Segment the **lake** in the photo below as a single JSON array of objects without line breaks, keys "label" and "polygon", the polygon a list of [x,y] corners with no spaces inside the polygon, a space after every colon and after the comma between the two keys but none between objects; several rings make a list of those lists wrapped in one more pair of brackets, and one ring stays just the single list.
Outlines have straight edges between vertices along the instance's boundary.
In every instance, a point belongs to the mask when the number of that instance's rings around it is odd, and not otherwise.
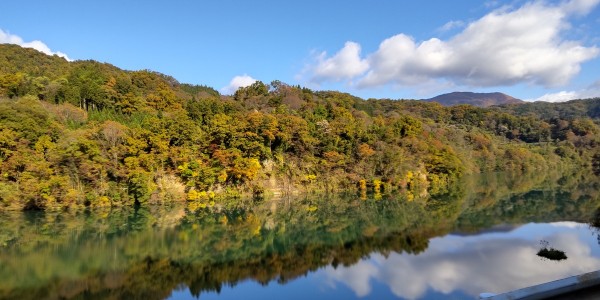
[{"label": "lake", "polygon": [[[192,203],[164,206],[114,208],[109,210],[53,212],[0,212],[0,299],[367,299],[476,299],[481,292],[498,293],[600,269],[600,248],[597,228],[600,202],[600,181],[595,175],[584,173],[555,174],[538,172],[533,174],[486,174],[468,177],[445,193],[414,201],[399,200],[392,195],[365,199],[355,195],[298,197],[267,201],[243,201],[238,205],[217,205],[202,209]],[[557,261],[536,255],[544,247],[562,250],[568,259]]]}]

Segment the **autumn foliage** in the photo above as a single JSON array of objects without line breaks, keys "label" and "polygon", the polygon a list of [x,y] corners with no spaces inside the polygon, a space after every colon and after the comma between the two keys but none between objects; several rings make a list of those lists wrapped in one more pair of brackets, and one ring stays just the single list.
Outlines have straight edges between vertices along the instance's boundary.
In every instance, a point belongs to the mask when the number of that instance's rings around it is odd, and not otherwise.
[{"label": "autumn foliage", "polygon": [[13,45],[0,45],[0,206],[4,209],[43,209],[73,207],[115,206],[176,201],[190,201],[203,206],[223,205],[241,197],[300,192],[357,191],[379,194],[404,193],[413,199],[446,192],[452,183],[466,174],[503,170],[539,170],[578,166],[598,167],[598,99],[581,100],[552,106],[531,104],[483,109],[467,105],[444,107],[439,104],[405,100],[363,99],[335,91],[317,91],[276,81],[269,84],[258,82],[238,90],[233,96],[221,95],[210,87],[178,83],[173,77],[150,71],[124,71],[113,66],[92,61],[71,62]]}]

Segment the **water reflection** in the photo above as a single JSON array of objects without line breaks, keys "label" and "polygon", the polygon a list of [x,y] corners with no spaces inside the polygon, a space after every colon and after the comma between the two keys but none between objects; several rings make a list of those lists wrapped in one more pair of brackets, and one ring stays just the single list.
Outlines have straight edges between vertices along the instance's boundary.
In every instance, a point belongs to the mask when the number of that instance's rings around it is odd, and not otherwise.
[{"label": "water reflection", "polygon": [[[387,257],[377,254],[350,267],[326,268],[324,274],[326,281],[334,285],[342,284],[351,288],[359,298],[371,293],[371,286],[374,281],[384,283],[398,297],[409,299],[418,299],[426,297],[428,293],[435,292],[447,295],[459,291],[475,297],[480,293],[486,291],[498,293],[600,269],[600,256],[591,249],[596,246],[585,224],[571,223],[557,223],[555,224],[528,224],[506,233],[488,233],[475,236],[460,236],[452,235],[432,239],[427,250],[417,256],[392,253]],[[536,256],[539,249],[539,237],[547,240],[557,247],[569,253],[570,259],[560,263],[542,259]]]},{"label": "water reflection", "polygon": [[[580,224],[591,218],[600,203],[597,180],[581,175],[533,174],[520,177],[497,174],[489,174],[467,180],[444,195],[418,201],[398,199],[361,200],[357,197],[341,198],[297,199],[291,202],[265,202],[249,206],[200,208],[191,206],[132,208],[95,212],[0,213],[0,298],[13,299],[131,298],[138,299],[160,299],[170,297],[188,297],[249,298],[255,294],[267,299],[277,295],[316,299],[347,298],[381,299],[397,297],[412,299],[448,296],[463,297],[476,295],[483,291],[500,292],[598,268],[598,246],[588,227]],[[541,259],[535,255],[542,239],[569,254],[569,259],[558,263]],[[533,221],[551,224],[527,224]]]}]

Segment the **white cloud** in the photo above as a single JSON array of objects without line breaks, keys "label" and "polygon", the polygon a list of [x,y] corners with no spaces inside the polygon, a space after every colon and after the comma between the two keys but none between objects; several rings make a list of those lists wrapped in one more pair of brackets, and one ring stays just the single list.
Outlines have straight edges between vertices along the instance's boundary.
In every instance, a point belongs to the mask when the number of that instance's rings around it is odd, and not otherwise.
[{"label": "white cloud", "polygon": [[[543,1],[529,2],[516,9],[505,7],[497,9],[477,20],[466,25],[465,29],[447,40],[433,38],[423,41],[416,41],[410,36],[401,33],[382,41],[377,51],[360,58],[360,44],[349,42],[333,56],[329,57],[324,52],[316,58],[315,66],[307,68],[312,71],[312,81],[318,83],[343,80],[356,81],[359,88],[367,88],[385,85],[414,86],[429,84],[433,81],[479,87],[509,85],[522,83],[553,87],[565,85],[575,75],[579,73],[582,63],[600,55],[600,49],[593,46],[588,47],[577,41],[564,39],[565,32],[571,27],[567,18],[588,13],[597,5],[600,0],[572,0],[555,5]],[[450,28],[459,24],[454,21],[444,26]]]},{"label": "white cloud", "polygon": [[485,7],[490,8],[496,7],[500,5],[499,1],[493,0],[489,0],[491,1],[485,1],[484,4]]},{"label": "white cloud", "polygon": [[248,75],[244,74],[245,75],[237,76],[233,77],[228,86],[222,88],[221,91],[224,94],[230,94],[228,95],[235,93],[235,91],[241,87],[246,87],[251,85],[258,80]]},{"label": "white cloud", "polygon": [[465,23],[462,21],[459,20],[455,21],[450,21],[448,22],[438,29],[439,31],[444,32],[452,30],[457,28],[461,28],[465,26]]},{"label": "white cloud", "polygon": [[56,55],[64,58],[69,61],[71,60],[65,53],[59,52],[54,52],[44,43],[38,40],[36,40],[29,42],[24,42],[22,38],[16,35],[11,34],[0,29],[0,44],[15,44],[25,48],[32,48],[48,55]]},{"label": "white cloud", "polygon": [[577,91],[561,91],[553,93],[548,93],[535,99],[531,99],[527,101],[534,101],[557,102],[563,102],[571,100],[578,99],[596,98],[600,97],[600,81],[598,81],[584,89]]},{"label": "white cloud", "polygon": [[328,80],[339,81],[346,79],[350,79],[363,73],[369,68],[367,61],[360,58],[361,46],[354,42],[346,42],[343,48],[330,58],[326,58],[327,54],[324,51],[317,56],[317,64],[312,70],[313,77],[312,75],[311,81],[319,82]]},{"label": "white cloud", "polygon": [[535,99],[532,100],[534,101],[555,102],[563,102],[579,98],[579,93],[575,91],[559,91],[561,92],[552,93],[548,93],[542,96]]},{"label": "white cloud", "polygon": [[600,0],[573,0],[563,4],[564,8],[568,13],[572,13],[582,15],[588,14],[600,1]]}]

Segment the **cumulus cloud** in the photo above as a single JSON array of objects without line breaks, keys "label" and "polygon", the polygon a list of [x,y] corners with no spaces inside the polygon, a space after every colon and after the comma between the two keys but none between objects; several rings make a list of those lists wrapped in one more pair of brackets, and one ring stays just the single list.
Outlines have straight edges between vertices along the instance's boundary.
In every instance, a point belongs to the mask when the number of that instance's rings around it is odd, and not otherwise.
[{"label": "cumulus cloud", "polygon": [[536,99],[534,99],[534,101],[555,102],[563,102],[579,98],[579,93],[575,91],[559,91],[561,92],[552,93],[548,93],[541,96]]},{"label": "cumulus cloud", "polygon": [[352,78],[362,74],[367,70],[369,66],[366,60],[360,58],[361,47],[358,43],[352,42],[346,42],[344,47],[334,55],[331,57],[327,58],[327,53],[325,52],[320,53],[317,57],[317,63],[312,70],[312,76],[311,80],[314,82],[326,81],[328,80],[339,81]]},{"label": "cumulus cloud", "polygon": [[[432,239],[427,250],[418,256],[393,253],[386,257],[378,254],[351,267],[326,268],[324,272],[327,281],[331,284],[340,283],[347,286],[355,292],[357,296],[365,296],[370,293],[373,280],[386,284],[396,296],[408,299],[418,299],[424,297],[429,290],[447,295],[459,291],[476,297],[479,293],[486,292],[499,293],[555,280],[600,269],[600,258],[592,251],[592,247],[597,247],[595,238],[589,235],[588,226],[563,223],[549,225],[539,224],[529,224],[512,232],[502,235],[494,233],[466,237],[454,236]],[[568,259],[559,263],[539,258],[536,254],[539,249],[539,239],[549,241],[551,246],[566,252]]]},{"label": "cumulus cloud", "polygon": [[38,40],[35,40],[30,42],[26,42],[20,37],[16,35],[11,34],[0,29],[0,44],[15,44],[25,48],[32,48],[48,55],[56,55],[64,58],[69,61],[72,61],[65,53],[52,51],[46,44]]},{"label": "cumulus cloud", "polygon": [[[501,7],[477,20],[465,25],[464,30],[445,40],[434,38],[422,41],[416,41],[411,36],[400,33],[381,42],[378,49],[362,58],[360,54],[360,44],[349,42],[336,54],[329,58],[325,52],[318,56],[312,70],[312,81],[316,83],[345,80],[355,82],[360,89],[391,84],[401,86],[416,86],[433,81],[480,87],[510,85],[522,83],[553,87],[565,85],[575,75],[579,73],[582,63],[600,55],[600,49],[594,46],[585,46],[579,41],[565,39],[565,31],[570,28],[569,17],[587,14],[598,5],[599,0],[572,0],[553,5],[543,1],[529,2],[518,8]],[[461,24],[456,21],[447,23],[444,27],[451,28]]]},{"label": "cumulus cloud", "polygon": [[600,81],[598,81],[584,89],[577,91],[561,91],[553,93],[548,93],[535,99],[531,99],[528,101],[534,101],[557,102],[563,102],[576,99],[596,98],[600,97]]},{"label": "cumulus cloud", "polygon": [[229,84],[225,87],[222,88],[221,91],[224,94],[232,94],[236,92],[240,87],[246,87],[251,85],[258,80],[246,74],[242,75],[233,77]]}]

